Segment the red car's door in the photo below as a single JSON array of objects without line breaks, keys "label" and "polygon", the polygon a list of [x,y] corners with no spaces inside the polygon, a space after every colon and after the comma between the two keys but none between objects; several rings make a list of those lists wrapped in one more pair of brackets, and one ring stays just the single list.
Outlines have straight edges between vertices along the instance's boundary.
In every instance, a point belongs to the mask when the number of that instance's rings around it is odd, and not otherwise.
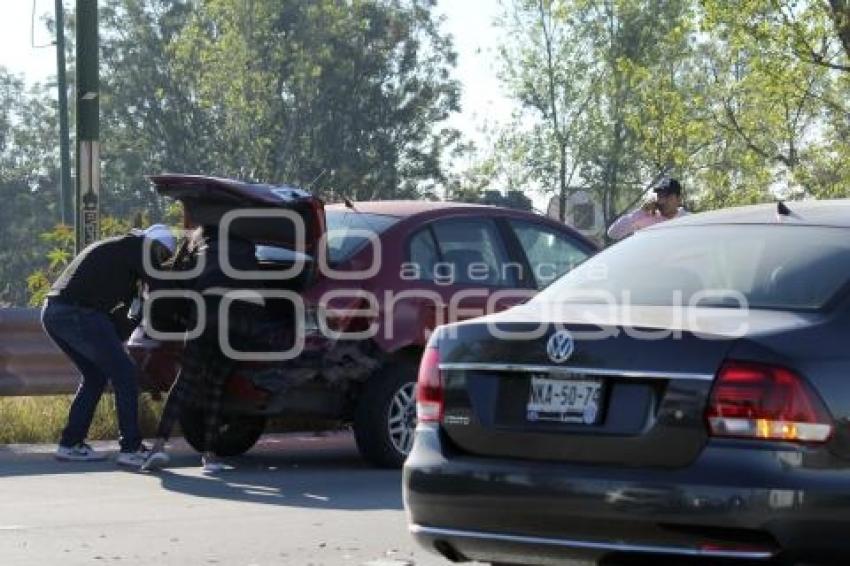
[{"label": "red car's door", "polygon": [[430,322],[434,324],[457,322],[503,310],[525,300],[534,290],[525,287],[523,273],[524,266],[513,261],[494,219],[483,217],[471,218],[467,217],[436,221],[414,234],[409,243],[409,262],[420,267],[420,280],[418,286],[441,298],[440,302],[429,301],[424,305],[432,314]]}]

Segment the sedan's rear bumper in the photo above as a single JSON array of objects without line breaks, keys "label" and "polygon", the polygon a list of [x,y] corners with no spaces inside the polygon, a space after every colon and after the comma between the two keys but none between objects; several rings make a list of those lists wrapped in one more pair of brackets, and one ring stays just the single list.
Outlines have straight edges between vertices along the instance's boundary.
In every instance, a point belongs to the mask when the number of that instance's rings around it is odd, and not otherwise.
[{"label": "sedan's rear bumper", "polygon": [[425,546],[451,558],[555,565],[569,558],[596,559],[621,555],[693,557],[766,561],[774,557],[797,557],[842,563],[850,562],[850,470],[824,466],[822,451],[779,445],[753,450],[736,441],[710,443],[690,467],[675,470],[601,467],[487,458],[455,454],[437,427],[419,426],[414,449],[405,465],[404,496],[413,535]]},{"label": "sedan's rear bumper", "polygon": [[673,545],[647,545],[610,541],[512,535],[511,534],[437,528],[410,524],[410,532],[422,546],[434,549],[451,559],[516,560],[518,556],[537,565],[558,564],[564,561],[566,555],[577,558],[585,557],[591,559],[617,554],[628,555],[638,555],[659,560],[665,557],[679,557],[702,558],[709,560],[727,559],[757,561],[766,561],[776,556],[776,550],[701,548]]}]

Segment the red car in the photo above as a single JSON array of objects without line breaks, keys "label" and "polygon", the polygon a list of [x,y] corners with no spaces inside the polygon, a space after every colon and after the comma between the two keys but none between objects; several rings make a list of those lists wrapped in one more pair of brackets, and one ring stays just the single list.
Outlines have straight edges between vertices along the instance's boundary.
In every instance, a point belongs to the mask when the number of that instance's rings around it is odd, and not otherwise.
[{"label": "red car", "polygon": [[[267,305],[287,303],[286,312],[297,316],[282,316],[275,330],[290,337],[280,342],[281,351],[246,360],[228,381],[223,418],[224,426],[216,451],[221,455],[237,455],[249,450],[262,434],[267,417],[292,415],[321,419],[336,419],[352,423],[359,451],[370,463],[387,467],[400,467],[411,448],[416,420],[414,392],[420,355],[434,326],[502,310],[522,301],[597,251],[596,246],[570,227],[532,213],[480,205],[419,201],[349,202],[324,207],[318,199],[295,189],[248,184],[210,177],[168,175],[151,178],[158,192],[183,202],[187,226],[234,221],[231,226],[256,243],[256,254],[262,268],[262,286],[275,296],[267,299]],[[143,384],[152,391],[166,391],[175,377],[183,341],[156,341],[140,327],[127,344],[142,370]],[[201,446],[203,416],[198,409],[184,409],[180,424],[190,445]]]}]

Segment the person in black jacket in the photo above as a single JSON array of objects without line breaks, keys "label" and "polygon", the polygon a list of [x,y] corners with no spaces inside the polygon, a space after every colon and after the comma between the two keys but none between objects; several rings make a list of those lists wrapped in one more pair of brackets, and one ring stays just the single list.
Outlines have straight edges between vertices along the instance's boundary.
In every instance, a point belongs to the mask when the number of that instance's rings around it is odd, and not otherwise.
[{"label": "person in black jacket", "polygon": [[[66,268],[51,288],[42,311],[42,323],[48,336],[70,359],[80,372],[81,381],[69,411],[68,422],[62,433],[56,455],[57,459],[68,461],[91,461],[105,458],[85,442],[96,407],[108,381],[112,384],[115,394],[120,436],[120,451],[116,460],[120,465],[139,466],[146,456],[138,426],[138,391],[135,365],[125,350],[116,319],[124,314],[135,297],[142,282],[156,286],[158,282],[150,268],[160,269],[162,264],[174,251],[176,240],[165,225],[154,225],[145,230],[103,240],[86,247]],[[144,254],[146,249],[150,252],[149,261],[145,261]]]}]

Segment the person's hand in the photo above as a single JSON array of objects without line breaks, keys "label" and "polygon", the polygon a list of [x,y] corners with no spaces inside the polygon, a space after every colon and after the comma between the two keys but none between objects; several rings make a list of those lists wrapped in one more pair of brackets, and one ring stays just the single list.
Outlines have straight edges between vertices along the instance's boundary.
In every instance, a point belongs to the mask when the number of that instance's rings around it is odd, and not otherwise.
[{"label": "person's hand", "polygon": [[658,208],[658,204],[655,198],[647,201],[641,206],[641,210],[649,214],[654,215]]}]

